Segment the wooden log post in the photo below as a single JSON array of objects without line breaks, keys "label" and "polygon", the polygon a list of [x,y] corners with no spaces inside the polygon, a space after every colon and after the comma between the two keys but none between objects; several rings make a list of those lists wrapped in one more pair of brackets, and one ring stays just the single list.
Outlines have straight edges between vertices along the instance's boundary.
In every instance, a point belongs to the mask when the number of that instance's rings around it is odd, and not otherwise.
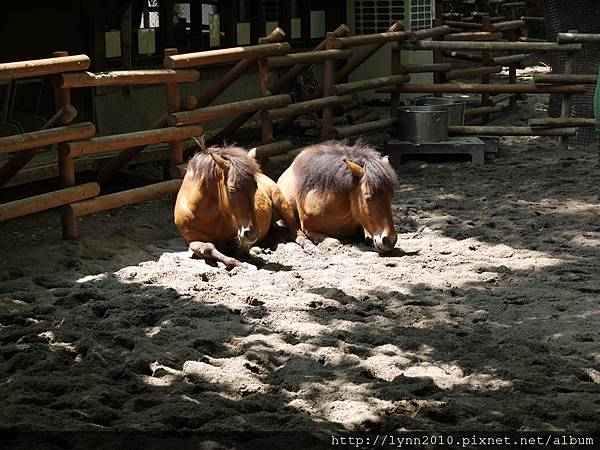
[{"label": "wooden log post", "polygon": [[[271,96],[270,86],[271,82],[271,70],[268,64],[266,57],[260,57],[258,60],[259,75],[260,83],[260,89],[262,97],[267,97]],[[261,123],[261,140],[262,144],[272,143],[274,139],[273,130],[273,122],[267,107],[264,107],[259,110]],[[269,41],[265,38],[259,38],[259,44],[267,44]]]},{"label": "wooden log post", "polygon": [[[61,188],[68,188],[75,185],[75,168],[74,157],[67,151],[65,151],[64,144],[60,144],[58,148],[59,174]],[[61,210],[62,230],[62,237],[66,240],[73,240],[77,238],[77,219],[72,215],[70,210],[67,206],[63,206]],[[67,105],[71,104],[70,89],[58,87],[54,86],[55,106],[57,112]],[[53,52],[53,58],[67,58],[69,53],[65,51]],[[87,65],[89,68],[89,57]],[[85,66],[83,70],[88,69]]]},{"label": "wooden log post", "polygon": [[[509,66],[509,75],[508,80],[509,84],[514,84],[517,82],[516,65],[511,63]],[[515,28],[508,28],[507,35],[508,40],[513,42],[518,40],[517,33]],[[525,22],[521,21],[515,21],[516,15],[515,9],[509,9],[509,16],[511,21],[517,22],[518,28],[525,25]],[[517,104],[517,97],[512,97],[509,101],[509,107],[512,109],[516,108]],[[496,27],[500,24],[497,24],[493,27]]]},{"label": "wooden log post", "polygon": [[[482,51],[482,66],[492,66],[491,54],[489,50]],[[483,32],[491,32],[493,28],[489,16],[484,16],[482,18]],[[489,93],[481,93],[481,107],[490,106],[489,99],[490,96]],[[490,80],[490,73],[483,73],[481,76],[481,84],[489,84]],[[481,125],[486,125],[489,121],[489,115],[484,113],[481,117]]]},{"label": "wooden log post", "polygon": [[[0,168],[0,187],[4,186],[7,182],[35,156],[43,147],[38,147],[17,153]],[[50,120],[48,120],[40,130],[46,130],[57,126],[68,125],[74,120],[77,115],[77,111],[71,104],[63,106]]]},{"label": "wooden log post", "polygon": [[[570,117],[572,108],[572,95],[569,93],[564,93],[562,97],[561,114],[560,118],[565,119]],[[566,58],[564,70],[564,74],[571,74],[574,72],[576,60],[576,52],[569,52],[566,54]],[[559,151],[564,151],[568,150],[568,146],[569,140],[568,136],[560,136],[558,144]]]},{"label": "wooden log post", "polygon": [[[443,25],[443,4],[440,2],[436,2],[435,9],[435,13],[434,26],[438,27]],[[443,84],[447,82],[446,73],[444,72],[433,72],[433,84]],[[433,64],[439,64],[443,63],[443,54],[441,49],[434,49],[432,53]],[[432,40],[443,40],[445,37],[432,37]],[[436,97],[442,97],[442,93],[434,93],[433,95]]]},{"label": "wooden log post", "polygon": [[[327,60],[324,64],[323,89],[323,96],[327,97],[332,94],[335,81],[335,60]],[[333,138],[333,125],[334,105],[324,107],[322,114],[323,121],[322,126],[322,132],[321,136],[323,140],[327,140]],[[333,48],[333,39],[335,38],[335,34],[329,31],[326,35],[326,50],[329,50]]]},{"label": "wooden log post", "polygon": [[[401,49],[394,47],[391,53],[391,72],[392,76],[401,75],[406,69],[402,66],[401,57]],[[401,97],[400,93],[395,91],[390,94],[390,117],[396,117],[398,114],[398,109],[400,105]]]},{"label": "wooden log post", "polygon": [[[172,83],[166,84],[167,94],[167,112],[171,114],[179,111],[181,103],[180,88],[179,83]],[[175,166],[183,162],[183,152],[184,146],[182,141],[169,142],[170,154],[169,163],[171,167]],[[177,49],[173,48],[168,48],[164,50],[165,59],[177,54]],[[165,166],[164,171],[165,179],[170,175],[169,167]]]}]

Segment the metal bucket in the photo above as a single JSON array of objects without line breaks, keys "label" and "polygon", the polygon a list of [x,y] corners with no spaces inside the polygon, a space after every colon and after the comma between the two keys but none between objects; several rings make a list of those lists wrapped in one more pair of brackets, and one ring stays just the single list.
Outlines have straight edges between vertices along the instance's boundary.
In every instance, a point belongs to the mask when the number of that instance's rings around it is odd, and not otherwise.
[{"label": "metal bucket", "polygon": [[464,125],[464,121],[465,103],[460,101],[449,98],[435,97],[423,97],[416,100],[414,104],[421,106],[441,106],[448,107],[449,111],[449,126],[460,126]]},{"label": "metal bucket", "polygon": [[398,135],[400,139],[416,142],[433,142],[442,141],[448,139],[448,123],[449,111],[448,107],[436,106],[407,106],[398,108]]}]

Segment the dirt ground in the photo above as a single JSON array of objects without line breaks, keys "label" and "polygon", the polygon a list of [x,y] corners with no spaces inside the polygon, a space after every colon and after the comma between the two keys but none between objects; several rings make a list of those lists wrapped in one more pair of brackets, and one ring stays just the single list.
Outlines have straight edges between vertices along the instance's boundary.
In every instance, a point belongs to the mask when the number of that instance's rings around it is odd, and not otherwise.
[{"label": "dirt ground", "polygon": [[[481,168],[461,161],[432,162],[412,161],[397,166],[400,182],[393,207],[399,236],[396,252],[383,258],[364,245],[327,240],[311,255],[291,242],[266,250],[255,263],[259,270],[235,269],[231,271],[191,259],[172,222],[172,209],[168,198],[87,217],[80,221],[81,238],[75,242],[61,242],[58,215],[50,212],[2,224],[0,290],[0,428],[4,430],[140,430],[167,431],[286,430],[392,432],[402,430],[600,430],[600,209],[598,149],[589,147],[558,153],[555,138],[502,138],[498,157]],[[528,117],[544,116],[548,97],[530,97],[517,113],[504,113],[496,123],[525,124]]]}]

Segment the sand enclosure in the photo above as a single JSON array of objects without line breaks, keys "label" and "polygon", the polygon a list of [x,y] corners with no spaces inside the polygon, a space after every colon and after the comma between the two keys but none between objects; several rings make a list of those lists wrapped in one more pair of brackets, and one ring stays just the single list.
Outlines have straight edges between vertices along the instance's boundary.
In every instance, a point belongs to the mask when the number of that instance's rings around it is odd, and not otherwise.
[{"label": "sand enclosure", "polygon": [[[499,157],[481,169],[464,162],[428,163],[413,161],[398,167],[400,186],[393,204],[399,236],[396,253],[383,258],[366,246],[325,240],[312,255],[291,242],[266,250],[255,263],[259,270],[227,270],[191,258],[171,222],[171,204],[167,198],[100,214],[81,220],[82,237],[77,242],[60,242],[57,215],[47,213],[2,224],[0,303],[0,422],[3,429],[274,430],[348,430],[392,432],[398,430],[597,430],[600,422],[600,203],[597,149],[576,149],[560,156],[552,138],[504,138]],[[544,96],[530,99],[530,112],[543,107]],[[518,116],[508,114],[511,125],[528,118],[528,110]]]}]

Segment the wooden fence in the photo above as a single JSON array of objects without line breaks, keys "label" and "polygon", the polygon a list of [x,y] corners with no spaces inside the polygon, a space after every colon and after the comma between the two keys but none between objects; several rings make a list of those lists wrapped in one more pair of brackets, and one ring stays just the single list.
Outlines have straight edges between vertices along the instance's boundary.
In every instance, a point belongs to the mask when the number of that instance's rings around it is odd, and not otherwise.
[{"label": "wooden fence", "polygon": [[[184,172],[184,141],[202,136],[204,121],[227,118],[234,119],[214,137],[213,142],[231,135],[256,113],[260,115],[262,145],[251,150],[258,160],[271,164],[288,162],[299,152],[289,140],[276,141],[276,136],[301,115],[312,112],[322,112],[321,120],[316,121],[321,128],[320,139],[343,138],[393,128],[402,93],[481,93],[481,105],[466,112],[469,117],[481,116],[485,125],[489,114],[502,110],[500,103],[507,100],[513,105],[517,95],[525,93],[560,93],[564,95],[564,114],[560,119],[531,121],[530,127],[453,127],[450,132],[455,135],[558,135],[562,146],[578,126],[590,126],[589,121],[570,119],[567,114],[570,95],[583,92],[586,83],[595,83],[595,77],[569,75],[575,53],[582,48],[580,42],[599,39],[598,35],[559,35],[558,43],[520,41],[517,31],[525,27],[526,20],[502,20],[492,17],[452,17],[448,20],[439,13],[435,27],[413,33],[405,31],[400,23],[393,23],[385,33],[349,37],[348,27],[342,25],[325,37],[311,52],[291,53],[283,31],[278,28],[254,46],[181,54],[174,49],[165,49],[164,68],[151,70],[136,70],[93,73],[87,71],[90,61],[86,55],[69,55],[58,51],[49,59],[0,64],[0,80],[34,76],[50,76],[55,90],[56,113],[41,130],[0,138],[0,153],[14,153],[0,169],[0,188],[44,147],[57,143],[60,185],[58,190],[0,205],[0,222],[48,209],[61,207],[63,239],[76,239],[78,217],[177,192]],[[166,112],[146,130],[106,136],[96,136],[93,123],[72,123],[77,114],[70,101],[71,89],[144,84],[164,84],[167,94]],[[169,164],[173,179],[125,191],[101,195],[101,187],[149,145],[168,142],[170,149]],[[560,51],[567,53],[567,69],[564,75],[539,75],[531,84],[517,84],[516,70],[531,52]],[[369,90],[390,93],[391,117],[380,119],[376,114],[360,112],[356,121],[348,126],[335,118],[334,110],[356,106],[354,93]],[[247,70],[257,64],[262,97],[211,106],[213,102]],[[348,76],[383,46],[392,41],[391,75],[348,83]],[[284,89],[312,64],[324,63],[323,80],[310,98],[294,103]],[[235,63],[225,76],[198,97],[181,98],[180,85],[199,80],[199,68],[221,63]],[[77,185],[74,161],[77,157],[120,150],[99,172],[94,182]],[[401,55],[405,51],[433,51],[433,64],[402,66]],[[490,74],[499,72],[505,66],[509,67],[509,84],[490,84]],[[410,84],[411,73],[432,73],[434,82],[430,84]],[[477,66],[470,68],[458,68],[443,59],[467,61]],[[453,83],[449,81],[464,78],[480,78],[477,84]],[[288,72],[273,80],[273,70],[289,66]]]}]

